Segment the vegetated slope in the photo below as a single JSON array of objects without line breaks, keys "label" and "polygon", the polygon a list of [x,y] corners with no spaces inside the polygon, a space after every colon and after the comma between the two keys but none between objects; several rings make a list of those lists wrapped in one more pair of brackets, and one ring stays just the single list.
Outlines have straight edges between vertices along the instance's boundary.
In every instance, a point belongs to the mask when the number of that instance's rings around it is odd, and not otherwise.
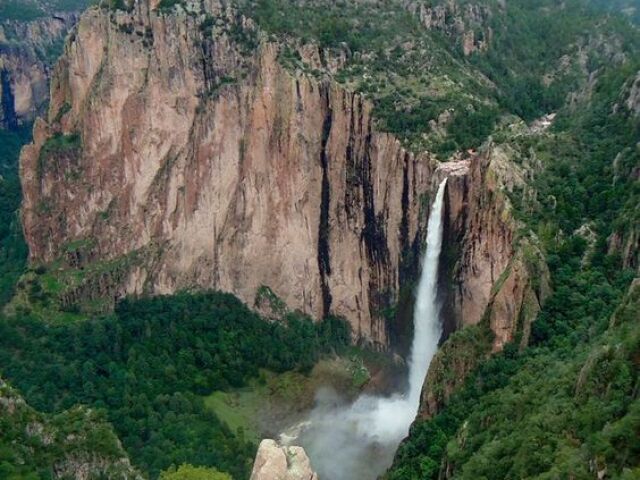
[{"label": "vegetated slope", "polygon": [[[437,478],[486,479],[524,478],[591,478],[599,472],[609,478],[637,479],[640,450],[638,436],[640,403],[637,394],[638,376],[640,289],[637,284],[611,321],[612,326],[590,340],[574,346],[566,338],[564,347],[542,347],[523,353],[511,348],[487,361],[470,376],[466,385],[442,412],[430,420],[416,422],[412,428],[410,436],[401,447],[387,479]],[[599,322],[606,324],[606,317]]]},{"label": "vegetated slope", "polygon": [[13,294],[16,281],[22,273],[26,264],[27,248],[23,238],[18,212],[21,200],[20,183],[18,173],[18,161],[20,149],[30,138],[30,126],[16,131],[10,131],[0,130],[0,307],[10,300]]},{"label": "vegetated slope", "polygon": [[[335,66],[334,78],[351,88],[363,92],[376,103],[375,113],[384,130],[394,133],[414,148],[431,150],[444,158],[453,151],[479,146],[493,130],[501,115],[513,113],[528,121],[562,107],[568,94],[583,87],[601,65],[623,62],[639,48],[638,34],[621,16],[606,17],[584,0],[531,2],[526,0],[501,1],[435,1],[343,2],[272,0],[242,0],[240,4],[242,13],[251,18],[264,30],[282,41],[315,42],[340,59]],[[283,61],[294,67],[304,65],[293,53]],[[466,38],[481,39],[481,47],[465,48]]]},{"label": "vegetated slope", "polygon": [[[639,250],[640,154],[639,150],[640,126],[636,89],[639,61],[632,57],[620,67],[600,68],[597,81],[579,95],[579,100],[561,110],[554,126],[548,132],[497,135],[495,141],[509,146],[517,162],[535,166],[528,187],[511,195],[518,215],[540,236],[551,272],[553,292],[532,327],[532,346],[519,353],[517,345],[508,346],[504,352],[479,365],[469,376],[463,388],[433,417],[416,421],[406,442],[401,446],[388,479],[431,478],[584,478],[601,474],[608,478],[636,478],[640,464],[640,417],[638,413],[640,290],[637,280],[629,290],[630,281],[640,273]],[[450,337],[449,343],[466,334],[465,330]]]},{"label": "vegetated slope", "polygon": [[80,403],[106,412],[132,461],[142,471],[156,478],[161,470],[184,463],[214,466],[238,479],[247,478],[257,446],[244,438],[242,432],[233,432],[205,407],[203,396],[213,391],[242,386],[263,367],[277,372],[296,369],[308,371],[321,355],[345,347],[350,339],[349,327],[341,320],[330,318],[315,324],[308,318],[291,313],[284,323],[270,323],[262,319],[228,293],[187,294],[121,303],[112,316],[58,325],[47,325],[23,312],[14,317],[0,319],[0,363],[3,375],[21,390],[31,404],[44,411],[57,412]]},{"label": "vegetated slope", "polygon": [[0,378],[0,477],[7,480],[48,478],[55,479],[81,478],[107,478],[115,480],[142,480],[142,476],[132,467],[118,439],[110,426],[101,413],[80,406],[54,415],[40,413],[29,406],[16,391]]},{"label": "vegetated slope", "polygon": [[607,12],[614,13],[622,13],[631,19],[634,23],[639,24],[640,22],[640,3],[636,0],[590,0],[591,5]]}]

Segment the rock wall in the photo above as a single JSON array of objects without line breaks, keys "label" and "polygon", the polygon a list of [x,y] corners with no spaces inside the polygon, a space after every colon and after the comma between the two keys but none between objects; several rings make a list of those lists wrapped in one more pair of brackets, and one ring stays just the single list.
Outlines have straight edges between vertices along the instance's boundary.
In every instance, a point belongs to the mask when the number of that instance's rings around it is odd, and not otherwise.
[{"label": "rock wall", "polygon": [[0,22],[0,128],[13,128],[32,121],[45,111],[49,94],[49,80],[52,63],[56,60],[55,56],[56,46],[62,43],[67,32],[77,20],[78,14],[69,13],[52,15],[28,22],[4,20]]},{"label": "rock wall", "polygon": [[[70,38],[53,77],[48,119],[35,122],[34,143],[22,150],[21,176],[24,195],[22,218],[32,264],[59,261],[62,268],[82,269],[87,265],[108,265],[63,295],[64,305],[97,295],[117,298],[127,294],[164,294],[187,288],[211,288],[232,292],[252,306],[261,287],[266,286],[289,307],[319,318],[330,313],[345,316],[351,323],[356,338],[384,349],[390,342],[388,313],[411,276],[407,262],[418,265],[431,198],[441,178],[448,175],[445,277],[454,279],[446,289],[451,330],[480,322],[490,304],[495,351],[515,335],[524,299],[529,299],[526,273],[513,261],[515,228],[502,189],[510,164],[495,151],[439,166],[429,155],[407,152],[396,138],[377,130],[370,102],[330,80],[337,63],[313,46],[300,47],[298,53],[315,74],[290,71],[279,60],[289,47],[267,42],[248,20],[213,0],[202,0],[167,13],[142,0],[127,12],[93,8],[85,13]],[[511,289],[493,288],[498,283]]]},{"label": "rock wall", "polygon": [[[279,64],[280,47],[257,38],[250,25],[231,10],[209,1],[191,5],[192,11],[165,14],[139,1],[131,13],[91,9],[82,18],[54,74],[48,119],[35,122],[34,144],[25,148],[20,162],[24,197],[22,216],[32,264],[63,258],[72,243],[84,242],[89,250],[84,257],[100,262],[147,249],[156,252],[133,265],[117,294],[166,293],[189,287],[212,288],[233,292],[252,305],[258,289],[265,284],[290,307],[318,318],[333,312],[350,320],[357,337],[382,346],[388,342],[383,310],[394,302],[399,286],[399,264],[403,251],[420,244],[427,215],[421,203],[433,184],[434,160],[407,152],[393,136],[376,131],[369,104],[361,96],[342,89],[325,77],[317,78],[288,71]],[[308,48],[300,50],[308,64],[327,69],[319,51]],[[245,37],[239,40],[228,31],[231,25],[242,27]],[[210,28],[212,18],[221,20]]]}]

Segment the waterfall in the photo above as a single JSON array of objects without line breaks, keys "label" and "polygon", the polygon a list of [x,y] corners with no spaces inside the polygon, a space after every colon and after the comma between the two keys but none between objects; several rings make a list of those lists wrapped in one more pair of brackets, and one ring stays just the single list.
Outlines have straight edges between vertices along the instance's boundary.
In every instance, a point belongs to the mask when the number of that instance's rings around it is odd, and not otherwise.
[{"label": "waterfall", "polygon": [[442,216],[444,194],[447,178],[440,183],[429,217],[427,235],[427,246],[422,265],[422,270],[414,310],[414,333],[410,361],[409,386],[409,398],[417,413],[422,388],[431,360],[437,349],[438,342],[442,333],[442,327],[440,319],[440,307],[437,302],[437,277],[442,240],[443,228]]},{"label": "waterfall", "polygon": [[443,230],[442,219],[443,202],[446,179],[440,183],[428,220],[427,244],[422,263],[422,269],[414,311],[414,335],[409,362],[409,379],[407,392],[389,397],[363,395],[350,405],[339,405],[340,399],[332,392],[319,392],[317,403],[297,441],[304,447],[321,479],[326,480],[374,480],[389,467],[399,444],[406,435],[418,411],[422,387],[432,358],[436,351],[441,334],[440,310],[437,300],[437,277]]}]

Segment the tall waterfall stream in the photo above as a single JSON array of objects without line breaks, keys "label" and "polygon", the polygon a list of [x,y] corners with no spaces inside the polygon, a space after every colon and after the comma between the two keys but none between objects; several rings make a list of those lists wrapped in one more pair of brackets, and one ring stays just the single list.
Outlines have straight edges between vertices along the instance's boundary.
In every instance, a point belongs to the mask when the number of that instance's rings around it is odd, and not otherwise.
[{"label": "tall waterfall stream", "polygon": [[409,378],[407,390],[389,397],[363,395],[350,405],[342,405],[335,393],[328,391],[318,393],[317,404],[297,436],[296,443],[304,447],[321,480],[374,480],[390,466],[398,446],[408,433],[411,424],[418,412],[422,387],[432,358],[436,351],[441,334],[440,307],[437,301],[437,277],[443,230],[442,219],[443,202],[446,179],[440,183],[428,220],[427,245],[422,264],[421,277],[417,291],[414,312],[414,335],[409,362]]}]

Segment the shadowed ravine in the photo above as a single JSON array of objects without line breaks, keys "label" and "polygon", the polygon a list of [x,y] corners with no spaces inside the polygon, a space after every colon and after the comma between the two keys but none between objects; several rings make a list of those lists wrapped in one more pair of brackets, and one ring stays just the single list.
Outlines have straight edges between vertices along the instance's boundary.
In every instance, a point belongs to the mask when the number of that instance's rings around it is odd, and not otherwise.
[{"label": "shadowed ravine", "polygon": [[422,264],[422,273],[417,291],[414,318],[414,335],[409,362],[409,378],[407,391],[388,397],[364,395],[351,404],[347,404],[334,392],[325,390],[318,393],[315,407],[307,421],[299,425],[301,431],[294,442],[304,447],[321,479],[334,480],[362,480],[375,479],[389,467],[399,444],[408,433],[409,427],[417,414],[422,386],[431,360],[436,351],[441,334],[440,307],[437,302],[437,272],[442,240],[442,209],[446,178],[439,186],[431,211],[428,223],[427,245]]}]

